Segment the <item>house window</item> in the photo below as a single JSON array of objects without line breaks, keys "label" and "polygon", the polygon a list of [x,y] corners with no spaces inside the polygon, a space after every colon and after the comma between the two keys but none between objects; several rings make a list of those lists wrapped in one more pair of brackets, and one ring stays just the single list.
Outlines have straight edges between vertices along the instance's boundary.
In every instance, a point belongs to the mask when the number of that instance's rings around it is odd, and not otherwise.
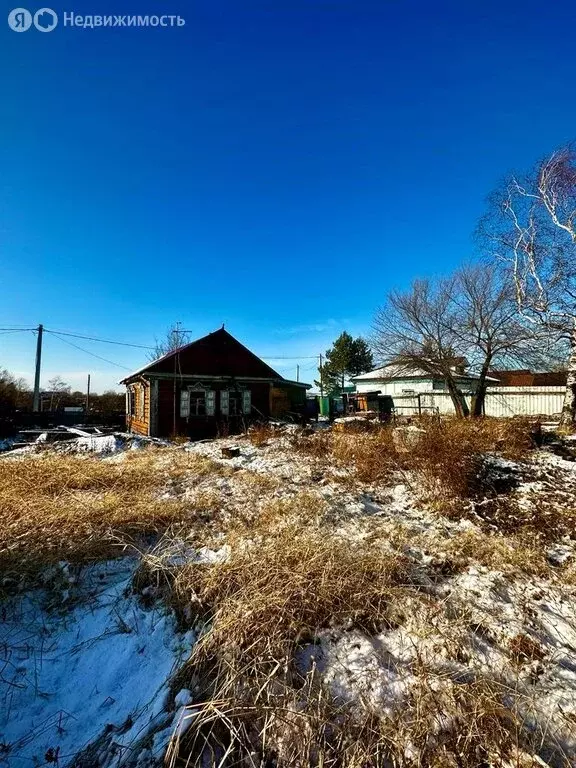
[{"label": "house window", "polygon": [[214,416],[215,410],[215,391],[202,389],[186,389],[181,391],[180,408],[180,416],[183,418],[209,416]]},{"label": "house window", "polygon": [[135,393],[133,387],[129,387],[127,390],[127,396],[128,400],[127,407],[128,413],[131,417],[135,417]]},{"label": "house window", "polygon": [[243,414],[242,406],[242,394],[237,391],[230,391],[229,394],[229,416],[238,416]]},{"label": "house window", "polygon": [[192,390],[189,392],[190,408],[190,416],[204,416],[207,414],[206,403],[206,392],[203,390]]},{"label": "house window", "polygon": [[222,390],[220,393],[220,411],[223,416],[228,416],[229,412],[229,392],[226,390]]},{"label": "house window", "polygon": [[137,407],[138,415],[138,419],[145,420],[145,387],[142,383],[139,388],[138,395],[138,409]]},{"label": "house window", "polygon": [[238,416],[251,414],[251,392],[247,390],[238,391],[234,390],[222,390],[220,393],[220,410],[222,415],[231,416]]},{"label": "house window", "polygon": [[187,389],[183,389],[180,393],[180,418],[188,418],[190,414],[190,394]]}]

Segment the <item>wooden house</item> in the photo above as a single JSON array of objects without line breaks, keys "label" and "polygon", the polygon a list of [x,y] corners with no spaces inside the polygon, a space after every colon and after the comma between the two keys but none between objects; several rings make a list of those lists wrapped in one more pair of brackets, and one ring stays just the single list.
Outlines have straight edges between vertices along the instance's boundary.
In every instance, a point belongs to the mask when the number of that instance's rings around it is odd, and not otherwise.
[{"label": "wooden house", "polygon": [[159,358],[121,380],[127,386],[127,427],[129,431],[143,435],[163,437],[182,435],[197,439],[241,432],[250,422],[282,417],[288,414],[296,416],[305,412],[306,392],[310,385],[285,379],[222,328]]}]

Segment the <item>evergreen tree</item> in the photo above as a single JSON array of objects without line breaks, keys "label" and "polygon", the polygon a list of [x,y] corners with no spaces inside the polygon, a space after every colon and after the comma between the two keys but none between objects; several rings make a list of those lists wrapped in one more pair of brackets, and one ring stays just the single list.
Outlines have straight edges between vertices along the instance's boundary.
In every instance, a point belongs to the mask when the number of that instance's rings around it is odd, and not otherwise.
[{"label": "evergreen tree", "polygon": [[327,394],[331,394],[343,391],[346,379],[368,371],[373,368],[373,356],[367,343],[361,336],[355,339],[348,333],[344,331],[336,340],[326,354],[326,360],[319,370],[321,381],[314,382]]}]

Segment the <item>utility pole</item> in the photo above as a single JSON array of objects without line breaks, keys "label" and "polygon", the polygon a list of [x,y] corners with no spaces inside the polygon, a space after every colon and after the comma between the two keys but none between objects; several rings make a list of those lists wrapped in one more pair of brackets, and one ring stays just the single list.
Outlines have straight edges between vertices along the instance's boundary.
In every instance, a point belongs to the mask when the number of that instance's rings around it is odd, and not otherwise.
[{"label": "utility pole", "polygon": [[299,382],[299,373],[300,367],[298,363],[296,367],[297,369],[296,373],[297,373],[296,377],[296,381]]},{"label": "utility pole", "polygon": [[92,375],[88,374],[87,379],[87,389],[86,400],[85,411],[87,415],[89,413],[90,399],[90,386],[91,376]]},{"label": "utility pole", "polygon": [[320,354],[319,357],[319,363],[320,383],[320,396],[323,397],[323,385],[322,364],[322,354]]},{"label": "utility pole", "polygon": [[41,361],[42,347],[43,325],[39,324],[37,331],[38,334],[37,339],[36,358],[35,367],[34,392],[33,397],[33,412],[38,413],[40,410],[40,381]]},{"label": "utility pole", "polygon": [[178,350],[180,346],[180,326],[181,324],[178,320],[173,331],[173,338],[175,341],[174,368],[173,391],[173,439],[175,439],[177,432],[177,416],[176,412],[177,400],[177,381],[176,381]]}]

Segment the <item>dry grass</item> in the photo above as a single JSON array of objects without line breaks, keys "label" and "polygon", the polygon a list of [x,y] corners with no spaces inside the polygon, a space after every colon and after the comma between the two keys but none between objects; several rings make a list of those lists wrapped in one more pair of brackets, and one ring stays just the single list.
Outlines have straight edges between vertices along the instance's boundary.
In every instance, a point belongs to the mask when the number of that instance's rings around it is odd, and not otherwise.
[{"label": "dry grass", "polygon": [[473,498],[504,489],[495,485],[494,476],[487,470],[486,455],[497,453],[508,459],[522,459],[532,447],[530,427],[527,423],[513,420],[503,421],[486,419],[477,421],[450,419],[439,423],[434,421],[426,425],[405,456],[405,467],[415,473],[419,482],[432,498]]},{"label": "dry grass", "polygon": [[423,418],[416,426],[394,428],[389,426],[375,427],[358,433],[338,432],[323,432],[310,436],[293,438],[294,449],[325,463],[334,462],[351,470],[352,477],[361,483],[395,482],[398,471],[412,472],[431,498],[471,498],[490,489],[490,479],[483,471],[486,454],[497,453],[509,459],[523,459],[533,446],[531,434],[533,427],[523,420],[507,420],[485,419],[474,421],[450,419],[443,421]]},{"label": "dry grass", "polygon": [[[479,768],[500,766],[529,768],[545,737],[527,724],[526,709],[533,705],[526,699],[523,711],[512,703],[510,688],[499,677],[481,673],[470,663],[465,675],[433,672],[424,652],[410,665],[411,687],[401,706],[384,713],[362,698],[351,705],[324,682],[319,664],[308,671],[295,662],[300,650],[316,647],[327,632],[341,638],[357,632],[372,639],[412,622],[419,625],[418,640],[446,660],[446,671],[471,659],[470,635],[482,630],[468,606],[435,596],[434,589],[475,561],[502,571],[547,575],[548,569],[537,532],[551,517],[537,514],[521,530],[509,523],[506,536],[488,535],[476,528],[445,537],[438,531],[416,533],[401,521],[385,522],[374,516],[357,538],[337,534],[336,506],[312,488],[285,498],[273,498],[284,482],[274,477],[230,468],[181,450],[135,452],[116,464],[93,457],[47,454],[20,461],[0,461],[0,502],[5,518],[0,534],[0,570],[3,575],[33,574],[46,565],[65,558],[76,563],[115,555],[123,545],[144,542],[148,550],[135,585],[154,585],[153,597],[169,598],[186,627],[198,619],[204,630],[189,663],[174,682],[175,691],[185,686],[194,692],[196,717],[181,743],[172,744],[171,759],[175,765],[249,766],[287,768],[360,768],[410,766],[437,768]],[[323,432],[294,438],[294,447],[320,466],[349,468],[349,481],[360,486],[385,485],[412,477],[415,488],[423,484],[428,501],[455,517],[469,514],[478,498],[488,495],[486,526],[506,527],[504,505],[495,519],[493,499],[507,498],[508,487],[486,472],[485,454],[496,452],[520,460],[530,451],[530,430],[526,424],[487,420],[479,422],[422,422],[423,431],[394,432],[389,426],[355,434]],[[506,648],[512,666],[519,673],[539,656],[539,647],[527,634],[516,634]],[[208,565],[190,562],[190,549],[217,542],[231,545],[229,559]],[[249,437],[255,445],[264,446],[273,436],[263,428]],[[212,487],[209,480],[215,473],[235,480]],[[417,548],[434,559],[417,560]],[[569,765],[559,756],[554,765]],[[164,533],[158,547],[150,546]]]},{"label": "dry grass", "polygon": [[512,577],[525,574],[541,577],[550,577],[551,570],[542,547],[534,536],[516,534],[509,536],[504,536],[498,533],[487,533],[477,529],[470,529],[454,535],[442,543],[442,550],[446,558],[454,564],[454,572],[462,570],[475,562],[491,569],[505,572]]},{"label": "dry grass", "polygon": [[[172,591],[182,613],[190,606],[207,626],[188,665],[175,682],[175,689],[186,686],[195,692],[194,716],[185,738],[171,745],[171,759],[174,765],[247,766],[366,768],[373,766],[417,766],[471,768],[487,765],[533,765],[525,752],[538,753],[542,733],[531,732],[522,709],[511,705],[509,686],[496,677],[483,675],[471,668],[465,677],[433,672],[425,656],[412,664],[413,683],[405,703],[389,712],[375,709],[364,699],[352,704],[337,696],[323,683],[320,660],[307,670],[294,661],[301,649],[314,648],[326,631],[338,638],[357,631],[366,637],[393,630],[420,615],[424,643],[430,636],[431,653],[445,653],[459,663],[468,658],[464,639],[479,628],[471,626],[471,613],[448,602],[438,603],[421,589],[413,563],[404,555],[367,543],[342,538],[324,527],[280,516],[276,512],[267,517],[268,535],[236,542],[227,561],[210,566],[186,565],[176,573]],[[536,658],[537,650],[520,636],[511,642],[509,652],[513,660]],[[569,765],[559,758],[554,765]]]},{"label": "dry grass", "polygon": [[[185,749],[194,754],[208,746],[217,755],[223,742],[236,759],[246,759],[258,738],[253,730],[260,732],[264,726],[282,730],[284,718],[295,719],[298,736],[294,734],[292,748],[302,749],[312,713],[307,711],[298,716],[294,710],[298,690],[307,685],[294,666],[294,654],[298,647],[314,640],[319,630],[328,626],[357,627],[371,634],[391,626],[393,619],[390,610],[396,590],[410,582],[410,563],[402,554],[390,555],[376,549],[371,550],[317,528],[304,529],[299,521],[279,528],[271,527],[266,537],[233,549],[229,560],[208,568],[198,565],[186,565],[177,575],[174,587],[177,601],[182,606],[194,604],[212,629],[196,644],[189,670],[204,696],[203,714],[196,719]],[[321,695],[313,699],[314,707],[324,707]],[[180,679],[177,684],[191,684],[189,680]],[[302,765],[309,765],[301,753]]]},{"label": "dry grass", "polygon": [[251,427],[248,433],[248,437],[253,446],[260,447],[266,445],[275,434],[275,431],[272,426],[266,423],[261,424],[257,424]]},{"label": "dry grass", "polygon": [[[463,677],[433,674],[425,655],[410,668],[415,681],[405,702],[391,713],[378,712],[363,700],[352,705],[333,695],[314,666],[308,673],[294,663],[300,648],[314,646],[326,630],[340,635],[357,630],[370,637],[394,629],[421,612],[423,619],[421,640],[435,643],[433,651],[446,654],[447,663],[468,664],[474,635],[488,636],[466,606],[428,598],[429,586],[460,573],[472,562],[510,573],[550,576],[536,527],[545,525],[546,516],[519,529],[508,525],[506,536],[470,528],[438,542],[434,534],[415,534],[402,524],[373,521],[373,530],[354,542],[336,535],[329,525],[329,511],[319,496],[311,492],[269,504],[227,533],[233,549],[229,560],[211,567],[187,566],[175,576],[174,593],[180,607],[193,605],[208,627],[178,685],[187,685],[195,692],[194,719],[185,739],[172,745],[171,760],[187,765],[352,768],[427,766],[431,768],[530,767],[540,764],[534,755],[552,755],[552,766],[568,766],[570,762],[548,734],[533,726],[537,705],[495,674],[483,674],[471,664]],[[387,427],[364,433],[322,433],[294,438],[295,449],[321,464],[350,468],[353,479],[360,484],[398,482],[398,473],[425,481],[427,498],[460,517],[473,508],[471,501],[487,495],[506,498],[511,486],[506,477],[494,477],[486,470],[485,455],[497,452],[510,458],[523,459],[532,445],[527,424],[489,421],[474,424],[455,422],[427,423],[425,432],[409,432],[410,448]],[[506,647],[512,667],[518,670],[543,656],[539,645],[526,634],[517,634]],[[418,547],[438,555],[423,569],[403,553]]]},{"label": "dry grass", "polygon": [[187,475],[202,476],[209,472],[220,471],[219,467],[206,460],[181,451],[138,451],[124,457],[121,463],[106,462],[94,456],[45,453],[20,460],[6,459],[0,461],[0,508],[2,512],[2,524],[0,528],[0,572],[6,585],[24,580],[45,566],[64,559],[75,564],[118,555],[126,545],[157,535],[169,526],[185,520],[191,510],[178,496],[178,485]]}]

